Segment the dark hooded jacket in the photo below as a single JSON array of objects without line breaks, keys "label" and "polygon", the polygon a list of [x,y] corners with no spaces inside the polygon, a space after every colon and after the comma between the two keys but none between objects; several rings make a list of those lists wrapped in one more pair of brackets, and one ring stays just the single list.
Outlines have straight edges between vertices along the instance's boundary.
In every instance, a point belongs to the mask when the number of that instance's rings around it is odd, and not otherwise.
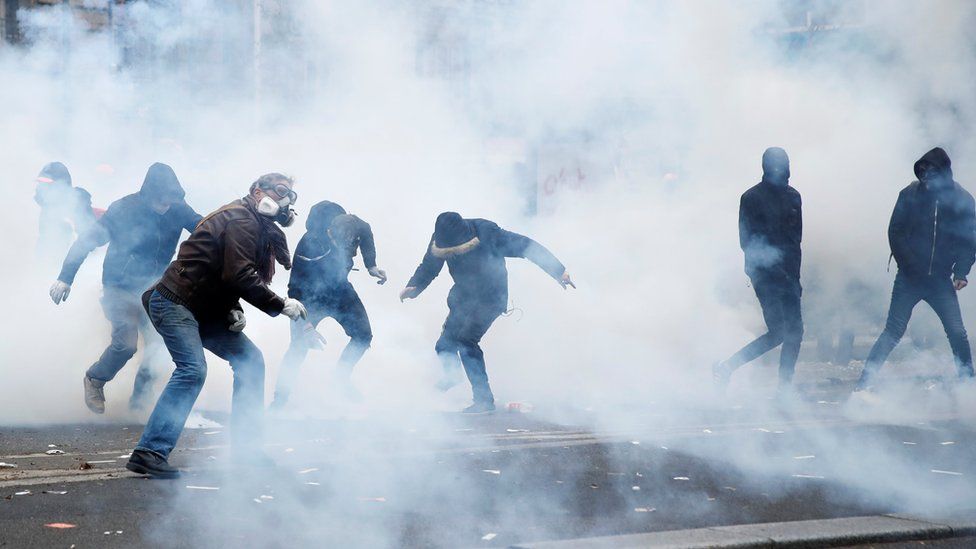
[{"label": "dark hooded jacket", "polygon": [[94,224],[96,219],[93,211],[91,195],[85,189],[72,186],[72,179],[66,166],[60,162],[53,162],[44,166],[39,174],[34,199],[41,208],[39,223],[39,232],[42,240],[54,239],[65,240],[65,247],[70,240],[72,233],[82,234]]},{"label": "dark hooded jacket", "polygon": [[500,314],[508,308],[508,280],[505,257],[517,257],[529,259],[558,281],[566,270],[563,264],[547,249],[528,237],[502,229],[494,222],[482,219],[456,219],[460,226],[451,228],[453,235],[463,235],[437,245],[437,226],[422,261],[407,285],[422,292],[439,273],[446,262],[454,283],[448,297],[448,304],[452,309],[469,307],[480,308]]},{"label": "dark hooded jacket", "polygon": [[[201,218],[183,199],[184,191],[172,169],[168,165],[157,163],[150,167],[139,192],[128,195],[112,203],[102,217],[72,245],[65,259],[58,279],[71,285],[82,263],[91,251],[102,245],[109,244],[103,264],[102,281],[104,286],[140,292],[157,280],[172,258],[183,230],[192,232]],[[151,209],[152,202],[161,199],[178,200],[165,214],[158,214]]]},{"label": "dark hooded jacket", "polygon": [[965,279],[976,259],[976,209],[973,196],[953,180],[950,158],[942,148],[934,148],[916,162],[914,168],[916,176],[920,177],[922,165],[928,164],[936,168],[940,174],[936,181],[927,183],[916,180],[900,192],[890,220],[888,235],[892,255],[897,263],[899,271],[914,278],[945,278],[951,275],[957,279]]},{"label": "dark hooded jacket", "polygon": [[277,263],[290,270],[291,264],[284,233],[276,226],[271,218],[259,214],[254,199],[249,195],[232,202],[210,214],[200,222],[188,239],[181,244],[177,257],[166,269],[155,289],[169,299],[190,309],[199,320],[226,321],[227,314],[233,309],[240,309],[240,298],[271,316],[281,314],[285,300],[273,292],[269,286]]},{"label": "dark hooded jacket", "polygon": [[[357,249],[362,253],[364,265],[369,269],[376,266],[376,254],[374,238],[370,225],[356,216],[347,214],[341,206],[324,200],[312,208],[306,221],[306,233],[299,242],[294,257],[294,267],[289,281],[288,296],[306,302],[328,302],[337,289],[348,284],[348,275],[353,267]],[[331,227],[333,238],[328,234]]]},{"label": "dark hooded jacket", "polygon": [[[752,279],[784,279],[799,280],[801,263],[802,219],[802,203],[800,193],[788,184],[789,172],[788,159],[782,149],[770,148],[763,155],[764,176],[760,182],[743,193],[740,200],[739,219],[739,231],[740,245],[745,255],[745,272]],[[772,169],[777,163],[780,169],[777,173]]]}]

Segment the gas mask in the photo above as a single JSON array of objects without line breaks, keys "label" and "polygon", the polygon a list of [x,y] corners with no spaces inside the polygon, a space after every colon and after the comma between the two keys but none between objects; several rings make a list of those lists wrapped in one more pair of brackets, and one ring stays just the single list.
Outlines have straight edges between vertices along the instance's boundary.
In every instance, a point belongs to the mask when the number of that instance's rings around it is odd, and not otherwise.
[{"label": "gas mask", "polygon": [[290,199],[286,197],[277,202],[268,196],[264,196],[259,202],[257,208],[258,213],[267,217],[273,218],[277,223],[283,227],[288,227],[294,223],[296,216],[295,211],[290,206]]}]

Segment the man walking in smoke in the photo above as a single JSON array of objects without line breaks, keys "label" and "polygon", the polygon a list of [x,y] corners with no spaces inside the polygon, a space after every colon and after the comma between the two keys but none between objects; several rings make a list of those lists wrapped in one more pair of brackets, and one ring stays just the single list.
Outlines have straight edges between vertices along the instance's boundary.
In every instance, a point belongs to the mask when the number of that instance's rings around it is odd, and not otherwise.
[{"label": "man walking in smoke", "polygon": [[133,410],[144,407],[153,376],[152,361],[161,349],[158,336],[149,327],[149,321],[140,304],[140,296],[161,274],[172,258],[182,231],[192,232],[201,217],[184,200],[185,192],[172,168],[166,164],[156,163],[149,168],[140,190],[113,202],[104,215],[75,241],[68,252],[57,280],[50,289],[50,295],[55,304],[66,300],[77,272],[91,251],[108,243],[102,271],[103,293],[101,303],[105,315],[112,325],[111,342],[98,360],[88,370],[84,379],[85,403],[91,411],[100,414],[105,410],[104,385],[112,379],[136,353],[139,333],[143,333],[144,351],[129,404]]},{"label": "man walking in smoke", "polygon": [[503,229],[493,222],[482,219],[464,219],[456,212],[444,212],[437,217],[434,232],[421,263],[400,295],[401,301],[416,298],[437,276],[446,262],[454,283],[448,295],[449,313],[435,347],[443,367],[443,377],[437,386],[445,391],[458,383],[462,366],[472,386],[474,402],[463,413],[488,413],[494,411],[494,397],[489,384],[483,354],[479,342],[496,318],[506,311],[508,300],[508,281],[505,257],[519,257],[529,259],[555,279],[564,288],[575,286],[562,263],[546,248],[529,238]]},{"label": "man walking in smoke", "polygon": [[348,278],[358,249],[369,274],[378,279],[377,284],[384,284],[387,279],[386,273],[376,266],[376,252],[372,230],[368,224],[356,216],[347,214],[340,205],[327,201],[322,201],[311,208],[306,224],[307,231],[296,248],[293,270],[289,282],[288,296],[301,301],[308,309],[308,322],[291,324],[291,344],[283,360],[271,409],[281,409],[286,405],[299,368],[310,348],[320,347],[324,344],[315,328],[325,317],[333,317],[351,339],[340,356],[335,378],[339,394],[353,400],[361,398],[349,379],[353,369],[369,347],[372,337],[370,322],[362,302]]},{"label": "man walking in smoke", "polygon": [[273,172],[262,176],[252,184],[248,195],[221,208],[204,218],[180,248],[177,258],[170,264],[157,284],[143,295],[143,303],[155,328],[163,338],[176,366],[150,417],[140,440],[125,467],[134,472],[167,478],[178,476],[180,471],[168,464],[168,460],[206,378],[205,348],[230,363],[234,375],[231,430],[235,461],[266,466],[271,461],[259,450],[264,384],[264,362],[262,353],[242,331],[246,325],[240,298],[271,316],[283,314],[294,321],[307,316],[304,306],[296,299],[280,297],[269,288],[276,262],[288,270],[291,266],[285,235],[274,223],[289,227],[294,220],[294,212],[290,207],[297,199],[292,179]]},{"label": "man walking in smoke", "polygon": [[780,345],[779,387],[781,395],[788,395],[791,391],[793,375],[803,336],[801,309],[802,288],[800,282],[802,223],[801,200],[799,192],[789,185],[789,158],[783,148],[773,147],[766,150],[762,157],[763,176],[761,181],[743,194],[740,201],[739,220],[740,245],[745,255],[745,272],[749,277],[761,307],[768,331],[748,344],[730,358],[713,366],[713,374],[717,385],[724,390],[733,371]]},{"label": "man walking in smoke", "polygon": [[74,234],[84,234],[95,222],[95,216],[92,207],[91,195],[85,189],[72,186],[72,178],[66,166],[60,162],[51,162],[44,166],[36,179],[36,186],[34,199],[41,209],[39,220],[39,231],[37,250],[42,259],[61,257],[71,244]]},{"label": "man walking in smoke", "polygon": [[967,286],[967,277],[976,258],[976,209],[972,195],[953,179],[950,158],[942,148],[933,148],[914,164],[914,173],[918,179],[900,192],[890,220],[888,232],[891,253],[898,266],[885,328],[871,350],[855,390],[859,391],[870,388],[875,375],[905,332],[914,307],[921,301],[927,302],[939,317],[949,341],[960,378],[972,378],[974,373],[971,350],[956,293]]}]

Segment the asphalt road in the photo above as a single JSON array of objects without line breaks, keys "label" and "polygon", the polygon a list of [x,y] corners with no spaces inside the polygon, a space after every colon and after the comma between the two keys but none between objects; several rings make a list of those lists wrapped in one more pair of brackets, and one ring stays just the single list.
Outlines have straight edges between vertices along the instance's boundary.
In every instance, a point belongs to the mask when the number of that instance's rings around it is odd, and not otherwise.
[{"label": "asphalt road", "polygon": [[[0,547],[215,547],[219,546],[286,547],[314,545],[370,547],[503,547],[514,543],[715,526],[870,515],[904,511],[936,513],[976,503],[976,440],[973,420],[944,414],[901,423],[851,420],[838,401],[818,400],[822,394],[786,411],[776,407],[739,405],[692,415],[648,409],[625,427],[606,430],[580,410],[573,422],[549,423],[547,410],[474,417],[446,414],[413,415],[409,418],[367,413],[356,419],[271,421],[266,450],[278,465],[270,470],[238,467],[223,428],[188,429],[171,461],[187,470],[178,480],[148,480],[121,469],[142,429],[137,425],[86,424],[1,429],[0,461],[17,467],[0,469]],[[957,547],[961,540],[946,540],[937,547]]]}]

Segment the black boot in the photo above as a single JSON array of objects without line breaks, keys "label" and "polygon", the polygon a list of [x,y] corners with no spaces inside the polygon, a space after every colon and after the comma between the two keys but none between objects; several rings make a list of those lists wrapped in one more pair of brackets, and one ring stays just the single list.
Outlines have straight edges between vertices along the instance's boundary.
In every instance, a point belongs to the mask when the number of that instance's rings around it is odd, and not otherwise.
[{"label": "black boot", "polygon": [[166,459],[152,452],[141,450],[134,450],[126,464],[126,468],[131,471],[140,474],[161,478],[176,478],[180,476],[180,470],[171,466]]}]

